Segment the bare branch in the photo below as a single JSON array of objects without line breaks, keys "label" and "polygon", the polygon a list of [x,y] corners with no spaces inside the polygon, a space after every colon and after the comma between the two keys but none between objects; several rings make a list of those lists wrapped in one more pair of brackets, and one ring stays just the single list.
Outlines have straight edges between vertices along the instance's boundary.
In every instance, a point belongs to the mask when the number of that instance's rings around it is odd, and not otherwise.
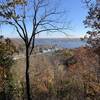
[{"label": "bare branch", "polygon": [[91,1],[93,0],[83,0],[83,3],[85,3],[87,8],[91,8],[89,7],[92,6],[92,2]]},{"label": "bare branch", "polygon": [[16,19],[14,19],[15,23],[19,26],[23,33],[24,37],[25,39],[26,37],[23,27],[18,23],[18,21]]},{"label": "bare branch", "polygon": [[58,31],[64,29],[62,28],[57,29],[59,28],[49,28],[51,29],[48,28],[46,29],[44,29],[37,32],[36,33],[35,35],[41,33],[41,32],[52,31]]},{"label": "bare branch", "polygon": [[25,43],[25,40],[24,35],[23,37],[17,26],[13,23],[6,20],[7,21],[0,21],[0,23],[4,24],[8,24],[14,26],[15,27],[17,31],[20,36],[24,41]]}]

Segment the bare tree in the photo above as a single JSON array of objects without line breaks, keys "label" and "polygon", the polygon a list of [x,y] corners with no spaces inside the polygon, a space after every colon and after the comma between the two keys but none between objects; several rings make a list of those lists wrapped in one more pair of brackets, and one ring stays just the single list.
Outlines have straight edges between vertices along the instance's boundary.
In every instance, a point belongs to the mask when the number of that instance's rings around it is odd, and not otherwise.
[{"label": "bare tree", "polygon": [[30,100],[32,99],[30,93],[30,87],[29,70],[30,56],[32,53],[34,46],[35,36],[38,34],[46,32],[55,32],[59,31],[60,32],[64,32],[64,30],[68,29],[68,26],[64,26],[64,25],[60,19],[58,18],[62,18],[64,23],[65,23],[64,16],[65,13],[59,10],[58,11],[59,7],[56,4],[58,0],[0,0],[0,23],[3,24],[8,24],[14,27],[19,35],[21,37],[25,44],[26,50],[26,71],[25,75],[26,79],[26,83],[27,99]]}]

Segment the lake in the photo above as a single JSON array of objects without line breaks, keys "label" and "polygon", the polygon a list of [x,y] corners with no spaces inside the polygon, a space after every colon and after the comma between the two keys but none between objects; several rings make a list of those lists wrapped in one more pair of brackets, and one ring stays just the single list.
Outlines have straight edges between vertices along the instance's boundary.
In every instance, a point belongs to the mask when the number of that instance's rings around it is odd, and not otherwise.
[{"label": "lake", "polygon": [[85,46],[86,42],[84,41],[79,40],[81,39],[64,39],[66,38],[58,39],[60,38],[56,39],[49,39],[39,38],[41,39],[36,39],[35,41],[35,45],[54,45],[58,47],[65,48],[77,48],[81,46]]}]

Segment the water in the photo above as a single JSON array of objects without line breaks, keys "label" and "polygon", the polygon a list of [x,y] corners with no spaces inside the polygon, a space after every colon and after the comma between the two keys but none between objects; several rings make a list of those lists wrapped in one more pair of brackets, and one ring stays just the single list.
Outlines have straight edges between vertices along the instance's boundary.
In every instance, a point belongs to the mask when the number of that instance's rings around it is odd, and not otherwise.
[{"label": "water", "polygon": [[36,39],[35,44],[38,45],[54,45],[58,47],[65,48],[77,48],[81,46],[85,46],[86,42],[84,41],[79,40],[81,39]]}]

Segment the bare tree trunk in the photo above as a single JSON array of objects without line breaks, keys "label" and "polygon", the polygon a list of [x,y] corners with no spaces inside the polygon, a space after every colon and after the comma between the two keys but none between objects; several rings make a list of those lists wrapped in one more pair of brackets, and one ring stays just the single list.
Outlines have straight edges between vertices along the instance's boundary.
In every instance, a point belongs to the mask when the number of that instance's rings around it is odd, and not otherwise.
[{"label": "bare tree trunk", "polygon": [[27,49],[29,49],[26,45],[26,90],[27,96],[27,100],[33,100],[31,98],[30,89],[30,85],[29,72],[29,50]]},{"label": "bare tree trunk", "polygon": [[35,46],[35,34],[33,37],[32,43],[32,47],[30,53],[31,56],[33,50]]}]

